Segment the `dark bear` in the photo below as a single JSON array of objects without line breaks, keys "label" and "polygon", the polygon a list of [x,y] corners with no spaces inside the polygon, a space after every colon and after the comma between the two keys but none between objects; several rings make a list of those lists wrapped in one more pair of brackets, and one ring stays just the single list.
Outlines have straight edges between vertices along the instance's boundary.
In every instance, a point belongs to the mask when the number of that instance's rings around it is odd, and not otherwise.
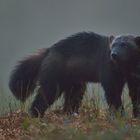
[{"label": "dark bear", "polygon": [[136,71],[137,66],[140,59],[140,41],[139,37],[129,36],[131,35],[118,36],[114,38],[113,36],[110,37],[101,35],[91,32],[82,32],[73,35],[65,39],[60,41],[49,48],[44,49],[40,52],[36,54],[26,58],[20,62],[12,73],[10,78],[9,85],[12,92],[16,98],[24,102],[29,95],[33,93],[36,86],[39,85],[38,92],[34,101],[31,107],[31,112],[32,116],[38,117],[38,116],[42,117],[46,109],[52,105],[57,98],[59,98],[62,93],[64,96],[64,112],[68,113],[77,112],[81,103],[86,87],[86,83],[89,82],[101,83],[103,88],[105,92],[105,96],[108,104],[110,108],[114,108],[116,110],[120,109],[123,110],[121,98],[122,90],[127,81],[130,92],[130,95],[132,99],[133,106],[134,116],[137,117],[139,113],[139,109],[140,97],[137,80],[140,79],[133,75],[136,73],[138,75],[138,70]]}]

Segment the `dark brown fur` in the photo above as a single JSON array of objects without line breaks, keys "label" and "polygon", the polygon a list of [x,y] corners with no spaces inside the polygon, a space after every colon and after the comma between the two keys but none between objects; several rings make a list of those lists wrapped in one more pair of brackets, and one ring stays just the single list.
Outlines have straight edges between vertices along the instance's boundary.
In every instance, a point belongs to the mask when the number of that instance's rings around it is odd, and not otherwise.
[{"label": "dark brown fur", "polygon": [[[131,76],[132,66],[126,64],[130,61],[122,61],[119,65],[113,62],[119,63],[110,56],[114,50],[112,47],[115,42],[119,43],[117,51],[121,54],[123,47],[120,47],[122,41],[114,39],[110,50],[110,41],[109,37],[100,35],[92,32],[88,33],[86,32],[76,34],[58,42],[48,49],[45,49],[43,53],[38,54],[36,57],[32,56],[20,62],[14,71],[10,79],[9,85],[12,92],[17,98],[23,101],[31,94],[36,86],[36,82],[38,81],[40,86],[38,93],[32,105],[31,110],[31,114],[36,117],[40,115],[43,116],[45,111],[49,106],[53,104],[56,99],[59,98],[63,92],[65,100],[64,105],[64,111],[68,113],[77,112],[79,108],[82,99],[85,91],[87,82],[100,82],[105,90],[105,94],[109,107],[114,107],[117,111],[120,107],[123,109],[122,105],[121,96],[124,85],[127,81],[129,86],[131,95],[133,89],[137,90],[137,87],[135,87],[135,82],[130,82]],[[121,36],[121,40],[126,43],[130,45],[126,39],[130,36]],[[134,56],[131,60],[132,63],[137,61]],[[136,97],[132,97],[132,101],[135,102]],[[138,115],[137,111],[134,111],[134,115],[137,116]],[[124,56],[119,55],[121,61]],[[137,110],[136,106],[134,102],[134,110]],[[133,49],[132,53],[139,51]],[[132,48],[139,45],[135,44]],[[132,41],[134,42],[134,36]],[[20,92],[21,87],[22,91]],[[128,71],[126,70],[128,67]]]}]

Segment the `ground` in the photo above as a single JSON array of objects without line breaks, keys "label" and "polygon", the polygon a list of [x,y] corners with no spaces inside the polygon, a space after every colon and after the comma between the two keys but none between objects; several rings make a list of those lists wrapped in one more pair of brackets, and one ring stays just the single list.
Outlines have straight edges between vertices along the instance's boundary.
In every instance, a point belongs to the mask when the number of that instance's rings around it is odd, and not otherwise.
[{"label": "ground", "polygon": [[128,90],[124,88],[124,93],[122,97],[122,100],[127,114],[123,117],[121,117],[120,112],[117,112],[116,116],[111,116],[108,112],[107,107],[102,96],[102,91],[99,85],[94,90],[93,97],[88,96],[90,92],[87,92],[83,100],[80,110],[79,114],[75,114],[69,115],[63,114],[61,104],[63,99],[58,100],[46,113],[44,118],[40,118],[36,119],[35,118],[31,118],[29,114],[27,113],[31,103],[32,103],[32,97],[24,104],[19,103],[14,97],[8,97],[5,92],[1,91],[0,94],[0,140],[140,140],[140,119],[138,118],[136,119],[132,118],[132,109],[131,102],[128,96]]},{"label": "ground", "polygon": [[74,114],[69,116],[62,113],[61,109],[57,110],[48,111],[44,117],[45,118],[41,118],[35,119],[36,118],[31,118],[28,113],[19,110],[15,112],[11,112],[0,117],[0,140],[39,140],[37,139],[46,140],[100,140],[135,140],[135,139],[139,140],[140,136],[140,119],[132,119],[132,118],[129,113],[127,117],[121,117],[119,111],[114,118],[107,113],[109,111],[105,110],[101,110],[97,107],[93,106],[82,105],[81,109],[79,114]]}]

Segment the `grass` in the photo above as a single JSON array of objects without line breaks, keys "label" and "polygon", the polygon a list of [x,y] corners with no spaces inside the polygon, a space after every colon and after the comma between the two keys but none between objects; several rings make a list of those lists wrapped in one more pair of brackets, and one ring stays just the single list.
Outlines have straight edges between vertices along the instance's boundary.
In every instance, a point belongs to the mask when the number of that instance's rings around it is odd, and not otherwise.
[{"label": "grass", "polygon": [[118,111],[115,117],[110,116],[106,108],[107,106],[102,95],[102,90],[98,84],[95,89],[92,97],[88,90],[83,100],[80,110],[79,114],[68,115],[64,114],[61,110],[62,99],[58,100],[46,113],[45,118],[32,118],[28,115],[27,110],[31,102],[32,98],[29,99],[24,105],[19,103],[12,97],[5,94],[1,94],[5,92],[1,90],[0,99],[0,109],[1,113],[6,115],[1,115],[0,120],[0,140],[12,140],[16,139],[21,140],[39,140],[37,139],[46,140],[103,140],[139,140],[140,136],[140,119],[132,119],[131,115],[132,109],[131,103],[128,97],[128,92],[126,88],[122,97],[126,112],[126,116],[122,117]]}]

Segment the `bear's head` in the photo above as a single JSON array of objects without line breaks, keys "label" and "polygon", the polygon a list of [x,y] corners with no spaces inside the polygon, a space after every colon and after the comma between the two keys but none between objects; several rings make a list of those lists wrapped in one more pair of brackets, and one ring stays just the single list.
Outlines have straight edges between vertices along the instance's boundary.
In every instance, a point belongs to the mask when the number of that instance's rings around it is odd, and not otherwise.
[{"label": "bear's head", "polygon": [[130,68],[134,68],[132,67],[138,64],[136,63],[140,63],[140,36],[135,37],[131,35],[121,35],[119,36],[115,36],[117,37],[111,36],[110,37],[110,57],[111,59],[114,64],[120,66],[118,67]]}]

